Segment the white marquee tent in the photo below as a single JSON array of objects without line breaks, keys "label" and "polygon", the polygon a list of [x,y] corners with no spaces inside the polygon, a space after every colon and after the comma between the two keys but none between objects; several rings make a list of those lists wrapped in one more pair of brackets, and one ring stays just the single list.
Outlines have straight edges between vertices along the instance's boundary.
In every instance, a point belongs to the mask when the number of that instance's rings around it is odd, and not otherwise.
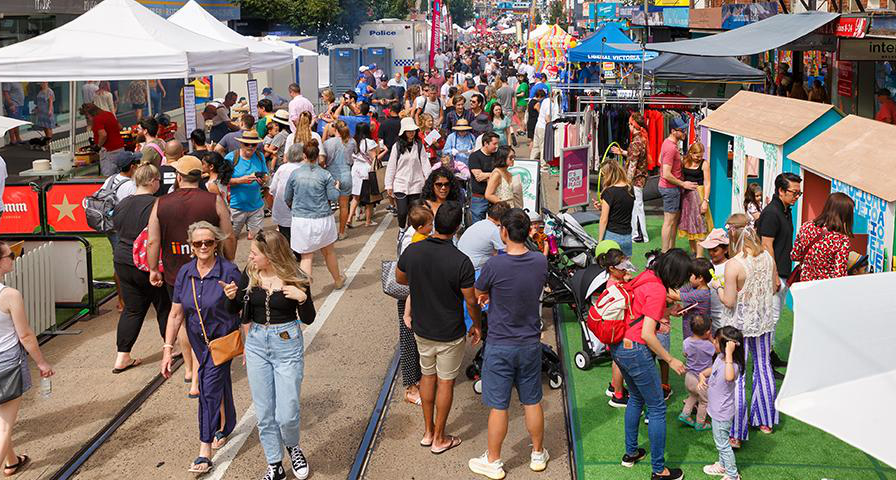
[{"label": "white marquee tent", "polygon": [[184,6],[168,18],[168,21],[194,32],[219,41],[248,47],[251,65],[250,72],[262,71],[290,64],[295,60],[291,48],[260,41],[244,36],[229,28],[205,10],[194,0],[189,0]]},{"label": "white marquee tent", "polygon": [[305,48],[300,47],[284,41],[280,40],[278,36],[269,35],[262,38],[260,42],[283,48],[287,48],[291,50],[293,60],[297,59],[300,57],[305,57],[318,56],[318,53]]},{"label": "white marquee tent", "polygon": [[58,81],[121,80],[179,78],[247,70],[251,67],[249,51],[245,46],[216,40],[190,31],[166,20],[133,0],[105,0],[93,8],[66,24],[44,34],[0,49],[0,82],[35,81]]}]

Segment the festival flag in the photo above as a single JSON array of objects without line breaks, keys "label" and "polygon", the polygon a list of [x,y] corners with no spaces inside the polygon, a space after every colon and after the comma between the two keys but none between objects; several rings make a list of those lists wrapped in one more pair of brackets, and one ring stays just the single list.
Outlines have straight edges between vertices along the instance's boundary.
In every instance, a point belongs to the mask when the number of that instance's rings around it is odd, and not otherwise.
[{"label": "festival flag", "polygon": [[432,5],[432,17],[431,21],[432,25],[431,40],[431,45],[429,59],[429,68],[434,69],[434,59],[435,55],[441,48],[441,19],[442,12],[440,0],[433,0]]}]

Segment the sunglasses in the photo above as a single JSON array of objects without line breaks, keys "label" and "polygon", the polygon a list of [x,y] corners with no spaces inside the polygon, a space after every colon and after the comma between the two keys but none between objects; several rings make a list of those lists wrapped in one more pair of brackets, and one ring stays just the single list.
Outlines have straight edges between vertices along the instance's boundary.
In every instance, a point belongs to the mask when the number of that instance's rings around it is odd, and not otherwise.
[{"label": "sunglasses", "polygon": [[786,192],[791,194],[796,197],[798,197],[802,196],[803,192],[799,190],[786,190]]},{"label": "sunglasses", "polygon": [[0,258],[0,259],[5,258],[9,258],[14,261],[17,257],[16,253],[12,251],[10,251],[10,253],[1,257]]},{"label": "sunglasses", "polygon": [[201,248],[210,248],[216,245],[217,241],[215,240],[201,240],[197,241],[192,241],[191,244],[193,247],[198,249]]},{"label": "sunglasses", "polygon": [[446,189],[450,188],[450,183],[448,182],[435,182],[434,185],[434,187],[442,189]]}]

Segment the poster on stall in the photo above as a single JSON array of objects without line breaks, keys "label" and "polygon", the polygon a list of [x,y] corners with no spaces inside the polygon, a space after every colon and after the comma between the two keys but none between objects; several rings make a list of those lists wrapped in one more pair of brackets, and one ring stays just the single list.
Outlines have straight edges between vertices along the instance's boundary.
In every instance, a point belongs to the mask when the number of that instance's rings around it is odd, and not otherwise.
[{"label": "poster on stall", "polygon": [[84,208],[85,198],[99,191],[105,179],[79,181],[55,183],[46,190],[47,222],[51,232],[58,233],[70,233],[97,234],[97,232],[88,226]]},{"label": "poster on stall", "polygon": [[195,92],[196,94],[195,86],[191,85],[187,85],[183,87],[184,109],[186,133],[188,137],[197,128],[196,121],[196,99]]},{"label": "poster on stall", "polygon": [[3,204],[5,209],[0,220],[0,234],[41,234],[41,228],[38,193],[28,185],[6,185],[2,198]]},{"label": "poster on stall", "polygon": [[561,149],[560,162],[560,184],[559,211],[588,204],[589,198],[589,183],[588,152],[591,144]]},{"label": "poster on stall", "polygon": [[250,110],[250,112],[254,118],[258,118],[257,104],[259,100],[258,95],[258,81],[255,79],[251,79],[247,81],[248,99]]},{"label": "poster on stall", "polygon": [[523,194],[523,208],[530,212],[539,212],[540,201],[539,197],[540,191],[540,169],[538,160],[515,160],[514,165],[508,169],[512,175],[520,178]]}]

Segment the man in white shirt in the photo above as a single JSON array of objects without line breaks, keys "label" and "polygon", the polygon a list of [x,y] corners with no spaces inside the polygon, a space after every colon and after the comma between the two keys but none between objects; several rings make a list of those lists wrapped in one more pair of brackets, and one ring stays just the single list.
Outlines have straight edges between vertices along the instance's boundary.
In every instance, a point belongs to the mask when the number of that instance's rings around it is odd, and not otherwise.
[{"label": "man in white shirt", "polygon": [[93,103],[94,98],[99,88],[97,81],[86,81],[82,86],[82,104],[87,103]]},{"label": "man in white shirt", "polygon": [[452,72],[448,71],[446,74],[446,80],[440,89],[440,95],[445,105],[450,104],[448,96],[451,88],[456,86],[455,76]]},{"label": "man in white shirt", "polygon": [[425,94],[418,97],[415,102],[414,117],[420,126],[420,116],[423,112],[429,114],[434,119],[434,128],[438,129],[444,119],[444,110],[442,101],[435,86],[431,85],[427,85],[423,88]]},{"label": "man in white shirt", "polygon": [[440,71],[445,71],[447,68],[449,63],[449,59],[447,55],[443,52],[438,52],[434,57],[434,67]]},{"label": "man in white shirt", "polygon": [[530,157],[540,159],[543,169],[546,165],[543,155],[546,125],[552,120],[559,110],[556,104],[546,94],[545,90],[537,90],[535,98],[539,103],[539,114],[534,133]]},{"label": "man in white shirt", "polygon": [[301,94],[301,87],[295,83],[291,83],[288,88],[291,99],[289,102],[289,117],[291,122],[296,123],[302,111],[308,111],[312,116],[312,120],[315,116],[314,108],[312,102]]},{"label": "man in white shirt", "polygon": [[469,257],[477,273],[478,273],[487,260],[506,248],[501,238],[500,231],[500,219],[510,208],[508,203],[503,201],[489,205],[486,218],[475,223],[465,230],[457,245],[459,250]]}]

